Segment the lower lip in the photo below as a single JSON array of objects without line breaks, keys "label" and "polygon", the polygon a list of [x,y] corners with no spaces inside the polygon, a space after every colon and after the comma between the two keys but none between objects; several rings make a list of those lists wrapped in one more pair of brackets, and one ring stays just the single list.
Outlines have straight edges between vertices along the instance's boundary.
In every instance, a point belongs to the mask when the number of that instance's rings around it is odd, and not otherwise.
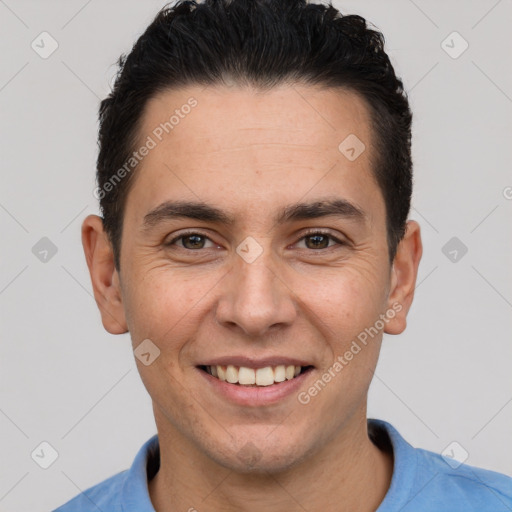
[{"label": "lower lip", "polygon": [[310,369],[294,378],[268,386],[246,386],[237,384],[233,384],[221,380],[198,368],[196,369],[205,379],[208,384],[211,385],[214,391],[223,397],[239,405],[254,407],[266,406],[278,403],[291,395],[297,394],[299,389],[314,369]]}]

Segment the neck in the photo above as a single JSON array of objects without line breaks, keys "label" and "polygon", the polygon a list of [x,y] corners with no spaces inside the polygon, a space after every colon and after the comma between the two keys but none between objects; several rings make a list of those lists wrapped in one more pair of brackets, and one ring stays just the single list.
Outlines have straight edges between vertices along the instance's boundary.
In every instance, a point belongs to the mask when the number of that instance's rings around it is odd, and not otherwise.
[{"label": "neck", "polygon": [[301,511],[376,511],[389,488],[393,471],[393,455],[382,451],[371,442],[368,436],[365,410],[364,415],[353,421],[317,453],[290,469],[279,473],[237,473],[219,465],[203,453],[192,448],[188,440],[175,430],[158,429],[160,445],[160,468],[157,474],[149,483],[149,493],[156,512],[169,512],[179,510],[194,511],[257,512],[264,510],[270,512]]}]

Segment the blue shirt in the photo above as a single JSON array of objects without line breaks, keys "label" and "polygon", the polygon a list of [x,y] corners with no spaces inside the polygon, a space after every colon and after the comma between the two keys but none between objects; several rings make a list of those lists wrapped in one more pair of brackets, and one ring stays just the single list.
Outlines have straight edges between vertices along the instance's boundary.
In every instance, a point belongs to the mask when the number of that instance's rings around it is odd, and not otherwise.
[{"label": "blue shirt", "polygon": [[[368,419],[369,433],[374,443],[383,449],[393,449],[394,465],[391,484],[385,497],[376,512],[508,512],[512,511],[512,478],[502,474],[464,464],[460,465],[454,460],[433,452],[411,447],[391,424],[382,420]],[[136,456],[130,469],[123,471],[88,489],[64,505],[53,512],[141,512],[155,512],[149,496],[147,482],[158,472],[159,462],[159,444],[157,434],[144,444]]]}]

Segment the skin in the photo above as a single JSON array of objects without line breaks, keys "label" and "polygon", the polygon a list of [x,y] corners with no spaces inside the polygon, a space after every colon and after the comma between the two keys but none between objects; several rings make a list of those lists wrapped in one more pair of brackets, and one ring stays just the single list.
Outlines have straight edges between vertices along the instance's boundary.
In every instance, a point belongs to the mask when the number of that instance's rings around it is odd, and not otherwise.
[{"label": "skin", "polygon": [[[134,349],[147,337],[160,349],[160,356],[148,367],[136,359],[141,378],[152,399],[161,452],[161,467],[148,489],[157,512],[196,509],[200,511],[310,511],[375,510],[389,489],[394,459],[369,441],[366,419],[367,394],[382,342],[382,330],[306,405],[299,403],[296,392],[273,405],[255,407],[236,405],[217,394],[195,367],[204,359],[230,355],[298,357],[314,366],[299,391],[307,391],[350,347],[353,340],[395,304],[402,308],[384,326],[385,333],[398,334],[405,329],[422,251],[419,225],[411,220],[391,266],[388,256],[384,198],[371,172],[373,145],[368,109],[363,100],[352,92],[294,84],[264,92],[247,87],[191,87],[161,93],[147,104],[141,129],[141,142],[192,95],[199,104],[142,160],[127,198],[121,248],[121,272],[115,270],[112,249],[98,216],[89,215],[82,224],[82,240],[96,299],[105,329],[114,335],[130,331]],[[145,214],[168,199],[202,201],[227,211],[235,220],[233,226],[184,218],[165,221],[148,230],[142,229]],[[334,197],[346,199],[364,212],[364,220],[332,216],[276,224],[274,217],[283,206],[300,201],[319,201]],[[337,147],[352,132],[367,148],[355,161],[349,161]],[[253,263],[246,263],[235,250],[248,235],[259,243],[263,252]],[[343,245],[330,238],[319,249],[305,233],[312,228],[325,230]],[[191,227],[204,236],[197,250],[189,238],[164,246]]]}]

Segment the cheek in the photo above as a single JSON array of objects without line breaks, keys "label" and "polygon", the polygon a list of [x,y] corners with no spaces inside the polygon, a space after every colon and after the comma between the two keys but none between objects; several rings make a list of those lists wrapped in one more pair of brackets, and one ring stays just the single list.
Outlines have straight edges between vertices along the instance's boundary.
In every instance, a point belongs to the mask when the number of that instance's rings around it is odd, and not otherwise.
[{"label": "cheek", "polygon": [[371,326],[383,311],[386,304],[386,281],[384,273],[377,264],[367,262],[343,267],[327,269],[319,269],[295,280],[291,287],[295,295],[302,303],[303,312],[310,315],[309,321],[323,330],[323,334],[333,347],[340,345],[339,349],[343,349],[343,345],[365,328]]},{"label": "cheek", "polygon": [[311,417],[324,417],[324,428],[328,431],[339,427],[339,423],[355,412],[364,401],[378,360],[382,337],[382,330],[374,328],[385,307],[385,302],[382,291],[383,283],[379,281],[378,273],[369,281],[369,273],[348,271],[335,274],[329,283],[318,287],[314,302],[310,295],[309,307],[315,314],[316,321],[315,325],[322,329],[321,335],[326,340],[322,367],[319,370],[316,380],[310,383],[307,388],[301,390],[299,401],[311,413]]},{"label": "cheek", "polygon": [[221,276],[214,272],[199,272],[195,269],[194,273],[169,268],[165,263],[160,266],[147,269],[142,268],[132,274],[132,286],[128,286],[123,297],[128,325],[134,344],[139,340],[149,338],[161,343],[165,340],[166,348],[169,348],[169,341],[173,339],[186,339],[188,333],[198,326],[196,317],[199,313],[203,301],[207,299],[208,293],[215,289],[215,284]]},{"label": "cheek", "polygon": [[200,322],[198,317],[204,314],[204,304],[217,279],[208,278],[204,275],[192,277],[171,269],[165,264],[158,267],[142,268],[133,274],[132,286],[126,287],[125,304],[128,325],[134,350],[144,339],[150,339],[159,349],[158,355],[150,365],[143,364],[140,360],[136,361],[141,378],[155,405],[165,411],[164,403],[174,411],[178,417],[189,406],[197,414],[193,404],[188,400],[184,400],[186,383],[184,378],[187,347],[191,344],[196,337]]}]

